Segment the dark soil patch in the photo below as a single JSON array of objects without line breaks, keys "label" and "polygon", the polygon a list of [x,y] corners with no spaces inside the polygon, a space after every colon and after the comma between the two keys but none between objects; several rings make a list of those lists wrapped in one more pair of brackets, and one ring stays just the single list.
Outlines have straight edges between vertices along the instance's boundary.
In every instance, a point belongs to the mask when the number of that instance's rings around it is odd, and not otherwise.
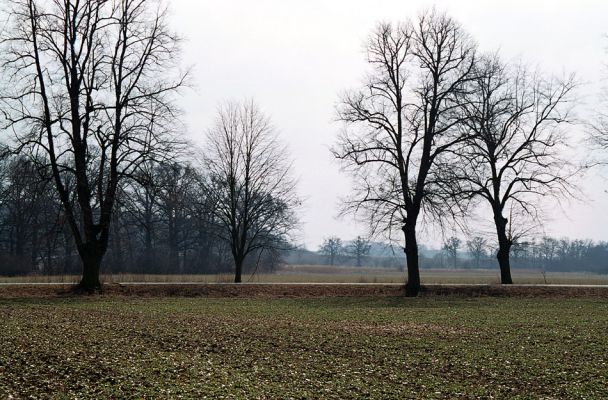
[{"label": "dark soil patch", "polygon": [[[397,297],[405,295],[403,286],[378,284],[370,285],[346,284],[143,284],[106,284],[101,292],[93,296],[128,297],[197,297],[220,298],[304,298],[327,297]],[[608,298],[608,287],[520,286],[482,285],[429,285],[422,288],[420,297],[494,297],[547,298]],[[24,285],[0,285],[0,298],[43,298],[85,296],[75,285],[58,284],[54,285]]]}]

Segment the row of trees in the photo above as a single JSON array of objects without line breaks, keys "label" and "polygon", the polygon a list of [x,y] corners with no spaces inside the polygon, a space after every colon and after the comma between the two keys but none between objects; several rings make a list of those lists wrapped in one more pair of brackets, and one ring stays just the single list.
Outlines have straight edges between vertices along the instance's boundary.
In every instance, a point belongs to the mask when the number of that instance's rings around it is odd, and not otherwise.
[{"label": "row of trees", "polygon": [[[211,212],[204,202],[198,202],[199,198],[205,198],[201,178],[193,168],[176,163],[167,163],[144,165],[136,180],[124,181],[117,191],[116,207],[113,212],[112,229],[108,244],[106,271],[137,272],[149,272],[184,271],[210,268],[206,258],[194,257],[194,253],[202,253],[220,245],[212,237]],[[0,161],[0,168],[3,173],[0,179],[0,257],[4,258],[2,273],[28,273],[32,272],[53,273],[73,273],[79,270],[77,251],[66,220],[64,211],[49,177],[49,171],[39,169],[40,163],[35,163],[22,156],[12,156]],[[191,265],[196,259],[198,265]]]},{"label": "row of trees", "polygon": [[[608,255],[608,243],[586,240],[562,238],[558,239],[546,236],[539,239],[522,240],[514,243],[511,250],[513,267],[517,268],[538,269],[549,271],[581,271],[603,273],[608,272],[608,265],[605,260]],[[452,268],[491,268],[494,264],[494,257],[498,250],[489,240],[477,236],[464,241],[456,237],[445,238],[439,260],[435,260],[436,267],[440,265]]]},{"label": "row of trees", "polygon": [[[41,251],[42,247],[61,249],[66,260],[75,252],[83,263],[82,289],[98,289],[100,267],[106,252],[120,260],[128,238],[141,236],[145,255],[152,256],[159,227],[151,222],[161,214],[168,259],[185,267],[207,241],[226,250],[234,262],[235,280],[239,283],[246,258],[283,247],[296,221],[293,211],[298,204],[289,163],[269,121],[253,103],[229,104],[220,108],[215,126],[209,132],[203,156],[183,156],[186,145],[181,139],[175,98],[188,83],[188,74],[179,69],[179,37],[169,29],[163,3],[145,0],[43,2],[39,0],[11,1],[8,22],[0,36],[0,64],[4,76],[0,88],[0,121],[4,135],[2,153],[5,160],[3,217],[7,221],[33,220],[32,229],[14,221],[1,227],[8,252],[21,258],[26,250],[33,266],[46,257],[49,267],[59,251]],[[407,294],[417,295],[420,285],[417,231],[420,220],[441,223],[467,215],[469,205],[483,201],[491,208],[498,246],[497,256],[503,283],[511,283],[509,254],[522,236],[522,217],[540,218],[537,197],[573,195],[572,177],[579,171],[562,155],[567,141],[561,126],[570,121],[571,94],[575,86],[572,77],[557,79],[519,65],[506,64],[496,54],[481,54],[463,28],[448,16],[432,11],[400,24],[380,23],[367,44],[367,59],[372,70],[361,89],[345,93],[336,111],[345,128],[332,152],[353,176],[356,190],[344,209],[365,217],[371,224],[372,233],[385,233],[392,240],[395,230],[403,233],[408,271]],[[594,128],[596,145],[605,148],[606,121],[600,117]],[[44,213],[24,215],[18,210],[43,204]],[[37,192],[23,202],[20,183]],[[20,168],[31,180],[16,183]],[[175,208],[178,196],[184,196],[185,209]],[[189,234],[178,233],[187,225]]]},{"label": "row of trees", "polygon": [[362,266],[367,256],[369,255],[371,247],[369,240],[362,238],[364,237],[358,236],[352,241],[346,244],[344,244],[340,238],[333,236],[325,239],[320,247],[319,252],[328,257],[329,265],[333,265],[338,261],[347,257],[355,260],[357,266]]},{"label": "row of trees", "polygon": [[[51,268],[60,253],[68,269],[72,253],[76,253],[82,264],[81,288],[88,291],[100,289],[100,265],[109,251],[114,265],[122,265],[126,253],[135,264],[149,266],[166,257],[167,264],[191,269],[196,260],[223,265],[208,254],[230,254],[235,266],[235,281],[239,283],[246,257],[281,248],[296,222],[293,211],[298,202],[285,153],[269,121],[252,102],[229,104],[219,109],[217,123],[209,132],[203,155],[190,162],[178,162],[187,146],[181,138],[175,99],[188,80],[188,74],[179,69],[180,39],[169,29],[164,4],[152,0],[72,1],[18,0],[10,3],[8,23],[0,35],[0,64],[3,76],[0,88],[0,122],[4,132],[2,198],[3,237],[9,254],[22,260],[26,251],[31,265],[38,266],[46,259],[46,268]],[[22,183],[18,177],[25,170],[29,180]],[[26,194],[19,187],[25,184],[30,193]]]},{"label": "row of trees", "polygon": [[[211,159],[229,148],[220,144],[215,150],[209,149],[202,166],[196,167],[186,161],[143,162],[133,178],[122,180],[117,191],[105,264],[105,272],[170,273],[198,273],[229,272],[238,264],[235,279],[240,280],[246,257],[250,255],[249,267],[273,268],[279,258],[278,251],[288,248],[288,233],[295,223],[292,207],[284,201],[295,197],[291,193],[286,197],[272,190],[262,190],[259,185],[272,180],[259,178],[252,184],[246,184],[246,178],[203,167],[212,161],[215,167],[228,166],[226,162]],[[52,184],[50,171],[44,169],[42,162],[34,162],[23,156],[7,156],[0,160],[0,258],[3,274],[32,273],[77,273],[79,269],[77,250],[65,217],[65,212]],[[242,112],[250,117],[251,103],[243,105],[229,104],[220,114],[220,118],[231,113]],[[242,160],[233,160],[233,170],[244,167]],[[218,130],[209,131],[209,138],[219,139]],[[260,167],[256,165],[249,168],[253,176],[259,173]],[[267,193],[266,198],[257,198],[257,193]],[[278,188],[286,188],[275,179]],[[238,193],[247,187],[250,193]],[[264,134],[271,135],[271,130],[264,130]],[[257,150],[248,153],[256,157]]]},{"label": "row of trees", "polygon": [[574,84],[572,76],[561,79],[546,76],[523,66],[505,63],[495,54],[480,54],[473,40],[455,20],[434,10],[423,14],[417,19],[395,24],[381,22],[370,36],[367,47],[367,60],[371,70],[360,89],[343,94],[337,113],[345,127],[332,151],[352,177],[355,187],[352,197],[345,204],[344,212],[352,212],[369,221],[372,233],[383,233],[392,238],[397,231],[402,231],[408,271],[407,295],[416,296],[420,287],[417,234],[419,220],[443,224],[467,215],[469,205],[484,201],[490,208],[498,245],[497,258],[500,266],[502,283],[512,283],[509,257],[513,245],[522,235],[522,218],[538,219],[542,214],[537,204],[541,196],[573,195],[572,177],[579,171],[565,157],[564,149],[568,141],[562,126],[568,123]]},{"label": "row of trees", "polygon": [[[512,268],[539,269],[546,271],[559,271],[608,273],[608,243],[589,240],[563,238],[559,239],[546,236],[539,238],[532,238],[515,242],[511,250]],[[374,267],[402,268],[398,255],[389,245],[369,241],[359,236],[354,240],[346,242],[337,237],[333,236],[325,239],[318,251],[316,257],[310,256],[304,260],[295,260],[291,255],[287,258],[299,264],[350,265]],[[498,249],[495,242],[485,237],[475,236],[463,240],[455,236],[445,238],[440,251],[421,247],[420,268],[442,268],[487,269],[495,266]],[[369,251],[375,246],[377,251]],[[384,251],[378,252],[378,247]]]}]

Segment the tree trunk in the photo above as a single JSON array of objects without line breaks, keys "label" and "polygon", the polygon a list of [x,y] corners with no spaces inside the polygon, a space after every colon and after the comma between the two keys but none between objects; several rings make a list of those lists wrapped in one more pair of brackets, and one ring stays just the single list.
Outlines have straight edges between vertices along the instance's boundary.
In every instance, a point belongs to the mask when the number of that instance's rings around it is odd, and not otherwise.
[{"label": "tree trunk", "polygon": [[238,258],[236,259],[235,260],[235,278],[234,283],[241,283],[242,281],[242,275],[243,259],[239,258]]},{"label": "tree trunk", "polygon": [[89,293],[92,293],[101,289],[100,276],[100,267],[103,256],[103,252],[97,250],[96,244],[92,243],[87,243],[82,245],[79,251],[83,266],[82,274],[82,278],[79,285],[80,289]]},{"label": "tree trunk", "polygon": [[113,272],[124,271],[124,267],[123,248],[122,244],[120,228],[116,214],[114,214],[114,221],[112,221],[113,239],[111,242],[112,246],[112,256],[113,265],[111,265],[111,270],[108,272]]},{"label": "tree trunk", "polygon": [[30,254],[31,260],[31,267],[33,271],[38,271],[38,265],[37,260],[38,262],[39,249],[38,228],[37,224],[32,228],[31,245],[31,250]]},{"label": "tree trunk", "polygon": [[71,272],[72,266],[72,239],[68,230],[64,227],[62,227],[63,241],[64,251],[63,270],[64,274]]},{"label": "tree trunk", "polygon": [[175,212],[176,212],[174,207],[169,210],[168,229],[169,255],[169,273],[179,273],[179,254],[178,249],[177,226]]},{"label": "tree trunk", "polygon": [[501,284],[512,284],[513,282],[511,276],[510,267],[509,252],[509,248],[505,249],[499,245],[499,249],[497,254],[497,258],[499,263],[501,274]]},{"label": "tree trunk", "polygon": [[405,250],[408,275],[408,280],[405,289],[405,295],[408,297],[416,297],[420,290],[420,275],[419,270],[418,249],[415,230],[415,225],[407,223],[402,228],[405,238]]},{"label": "tree trunk", "polygon": [[512,284],[513,282],[511,276],[509,255],[512,242],[508,237],[506,233],[507,224],[508,220],[501,215],[496,215],[495,220],[497,231],[499,249],[497,253],[497,259],[499,264],[501,276],[501,284]]}]

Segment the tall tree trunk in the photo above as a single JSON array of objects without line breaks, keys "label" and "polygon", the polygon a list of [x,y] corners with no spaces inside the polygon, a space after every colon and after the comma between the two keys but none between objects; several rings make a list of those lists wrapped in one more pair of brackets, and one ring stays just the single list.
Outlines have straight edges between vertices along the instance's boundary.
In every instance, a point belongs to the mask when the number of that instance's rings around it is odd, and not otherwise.
[{"label": "tall tree trunk", "polygon": [[168,273],[179,273],[179,263],[178,240],[177,235],[176,216],[174,216],[175,208],[171,208],[169,212],[168,227],[169,260],[170,264]]},{"label": "tall tree trunk", "polygon": [[104,253],[99,247],[97,243],[83,243],[78,249],[83,264],[82,277],[81,281],[79,285],[80,289],[90,293],[101,290],[100,273],[100,268]]},{"label": "tall tree trunk", "polygon": [[16,231],[15,240],[15,254],[20,260],[21,262],[21,259],[24,255],[24,249],[25,235],[23,229],[24,231],[24,224],[20,221],[18,224]]},{"label": "tall tree trunk", "polygon": [[408,274],[408,280],[405,289],[405,295],[408,297],[416,297],[420,290],[420,277],[419,268],[418,249],[415,230],[415,224],[406,222],[402,228],[405,238],[405,250]]},{"label": "tall tree trunk", "polygon": [[236,257],[235,260],[235,278],[234,282],[237,283],[241,283],[242,281],[242,270],[244,258],[240,257]]},{"label": "tall tree trunk", "polygon": [[72,242],[72,237],[70,236],[70,232],[65,228],[67,227],[62,227],[63,241],[64,258],[63,263],[63,270],[64,274],[71,272],[72,266],[71,257],[72,259],[72,249],[73,251]]},{"label": "tall tree trunk", "polygon": [[113,216],[112,226],[113,236],[111,243],[112,243],[112,256],[113,265],[111,265],[111,272],[115,273],[120,272],[124,272],[124,267],[123,248],[119,223],[116,213]]},{"label": "tall tree trunk", "polygon": [[497,259],[499,264],[501,276],[501,284],[512,284],[513,282],[511,276],[509,255],[512,242],[508,237],[506,232],[508,220],[498,213],[495,218],[499,248],[497,254]]},{"label": "tall tree trunk", "polygon": [[32,271],[38,271],[38,265],[37,260],[38,262],[39,248],[38,227],[37,223],[32,227],[31,244],[30,254],[31,260],[31,265]]}]

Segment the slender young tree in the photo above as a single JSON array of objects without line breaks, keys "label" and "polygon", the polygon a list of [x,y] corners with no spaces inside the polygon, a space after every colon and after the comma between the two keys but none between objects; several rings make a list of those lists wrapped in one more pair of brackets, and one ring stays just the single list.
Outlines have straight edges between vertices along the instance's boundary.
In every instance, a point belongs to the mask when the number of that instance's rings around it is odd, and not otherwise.
[{"label": "slender young tree", "polygon": [[452,268],[457,268],[458,258],[458,251],[461,245],[461,241],[459,238],[452,236],[453,237],[446,238],[443,244],[443,249],[446,253],[450,260]]},{"label": "slender young tree", "polygon": [[[18,0],[13,3],[10,18],[11,26],[6,29],[1,38],[1,63],[4,75],[0,97],[4,128],[14,133],[15,151],[44,156],[33,158],[48,160],[54,183],[83,266],[81,287],[89,292],[100,288],[100,266],[107,249],[113,210],[120,181],[136,171],[141,162],[169,150],[173,142],[163,127],[169,125],[175,113],[172,103],[173,93],[184,84],[184,75],[174,74],[178,53],[178,39],[167,27],[165,10],[161,4],[152,0],[72,0],[58,1]],[[75,186],[75,202],[68,187],[67,181],[73,181]]]},{"label": "slender young tree", "polygon": [[206,191],[211,198],[213,212],[217,226],[216,231],[222,240],[229,244],[235,267],[235,283],[241,283],[244,263],[250,254],[286,247],[288,236],[296,226],[297,222],[294,210],[300,204],[295,190],[296,182],[291,176],[291,166],[286,149],[281,143],[269,120],[252,101],[240,103],[229,103],[219,109],[217,121],[214,127],[208,132],[204,163],[208,176],[208,187]]},{"label": "slender young tree", "polygon": [[486,257],[487,240],[480,236],[476,236],[466,241],[466,246],[469,254],[473,259],[475,263],[475,268],[479,269],[480,265],[481,259]]},{"label": "slender young tree", "polygon": [[523,218],[531,218],[538,221],[541,215],[538,205],[539,198],[550,196],[560,197],[572,194],[571,178],[577,173],[565,156],[564,147],[568,140],[560,126],[569,121],[571,95],[575,85],[572,77],[565,80],[546,78],[523,67],[511,67],[504,64],[495,56],[482,57],[477,66],[476,79],[472,80],[464,102],[466,114],[465,127],[470,133],[468,142],[461,155],[465,160],[458,181],[470,186],[471,192],[485,200],[491,209],[495,226],[498,244],[497,258],[501,273],[501,283],[512,284],[509,254],[513,244],[528,227]]},{"label": "slender young tree", "polygon": [[454,209],[450,207],[456,197],[451,189],[454,185],[446,180],[454,149],[464,141],[457,127],[461,122],[460,104],[461,94],[472,75],[475,57],[475,45],[457,22],[446,15],[432,11],[421,15],[416,21],[395,24],[383,23],[378,25],[367,43],[367,60],[372,70],[368,75],[362,89],[345,94],[338,108],[338,118],[346,127],[332,152],[354,177],[354,196],[346,203],[346,210],[361,213],[370,221],[374,232],[400,229],[404,236],[408,275],[405,295],[416,296],[420,289],[417,235],[417,227],[421,216],[442,217]]}]

